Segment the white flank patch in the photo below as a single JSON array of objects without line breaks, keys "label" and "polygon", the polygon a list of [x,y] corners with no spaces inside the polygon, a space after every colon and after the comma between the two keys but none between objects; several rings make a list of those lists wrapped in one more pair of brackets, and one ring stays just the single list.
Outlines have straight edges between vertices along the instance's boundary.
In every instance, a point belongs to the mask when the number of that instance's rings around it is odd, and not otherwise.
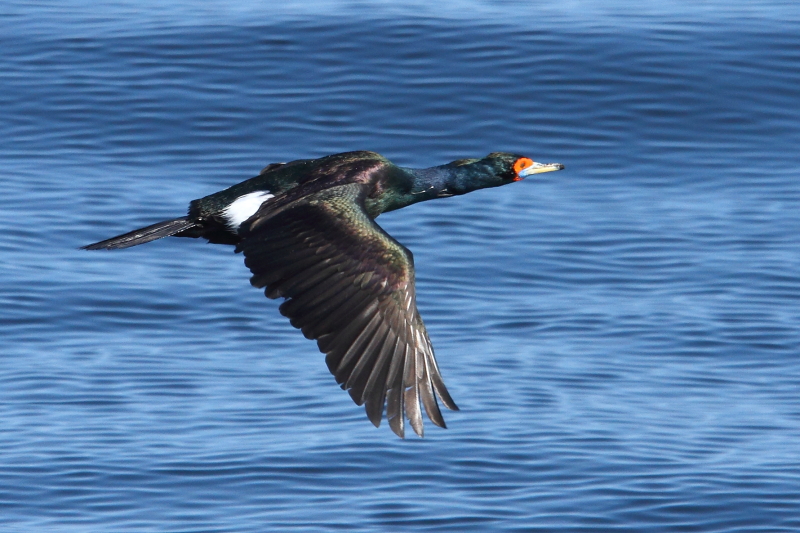
[{"label": "white flank patch", "polygon": [[255,214],[264,201],[274,197],[275,196],[267,191],[256,191],[239,197],[227,207],[223,211],[223,215],[226,219],[229,227],[235,232],[238,230],[241,224]]}]

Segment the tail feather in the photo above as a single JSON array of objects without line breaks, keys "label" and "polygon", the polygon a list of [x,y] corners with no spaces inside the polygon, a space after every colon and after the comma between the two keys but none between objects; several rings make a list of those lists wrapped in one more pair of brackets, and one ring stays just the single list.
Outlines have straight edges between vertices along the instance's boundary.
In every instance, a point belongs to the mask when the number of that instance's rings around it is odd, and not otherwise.
[{"label": "tail feather", "polygon": [[189,228],[196,226],[196,224],[185,217],[175,219],[161,222],[142,228],[105,240],[96,243],[81,247],[81,249],[89,250],[110,249],[122,249],[145,243],[165,237],[174,235]]}]

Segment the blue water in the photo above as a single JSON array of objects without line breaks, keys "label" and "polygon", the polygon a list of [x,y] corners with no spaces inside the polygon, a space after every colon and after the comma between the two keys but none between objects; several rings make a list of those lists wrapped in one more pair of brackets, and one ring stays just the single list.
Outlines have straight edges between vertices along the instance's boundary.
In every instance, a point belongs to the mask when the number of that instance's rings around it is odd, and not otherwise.
[{"label": "blue water", "polygon": [[[599,2],[494,3],[464,0],[439,8],[426,4],[289,3],[278,8],[256,3],[192,2],[11,2],[0,11],[0,530],[69,532],[455,531],[799,531],[800,522],[800,7],[786,2]],[[248,178],[268,163],[357,149],[376,150],[401,165],[423,167],[503,149],[566,164],[566,170],[497,189],[421,204],[385,215],[378,222],[415,253],[419,307],[428,327],[444,377],[461,411],[446,413],[447,431],[426,424],[426,438],[397,439],[384,424],[376,430],[328,374],[322,355],[248,282],[249,272],[230,248],[174,238],[115,253],[79,251],[77,247],[186,212],[187,202]]]}]

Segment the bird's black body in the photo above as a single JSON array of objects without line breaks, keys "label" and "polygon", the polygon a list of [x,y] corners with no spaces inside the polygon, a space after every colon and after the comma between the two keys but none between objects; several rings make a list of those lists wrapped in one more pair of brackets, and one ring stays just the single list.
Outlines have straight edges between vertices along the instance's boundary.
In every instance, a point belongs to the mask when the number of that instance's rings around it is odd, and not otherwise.
[{"label": "bird's black body", "polygon": [[253,274],[251,284],[265,289],[267,297],[287,299],[279,309],[307,338],[316,339],[332,374],[358,405],[365,404],[369,419],[379,426],[385,404],[391,430],[404,436],[404,413],[416,433],[422,434],[421,402],[433,423],[445,427],[436,396],[450,409],[457,409],[441,378],[428,335],[415,304],[413,255],[373,221],[380,214],[425,200],[455,195],[520,180],[523,175],[564,168],[560,165],[541,165],[516,154],[494,153],[482,159],[461,160],[428,169],[402,169],[374,152],[363,151],[269,165],[257,176],[219,192],[191,202],[188,215],[90,245],[86,249],[121,249],[167,236],[202,237],[213,243],[235,245]]}]

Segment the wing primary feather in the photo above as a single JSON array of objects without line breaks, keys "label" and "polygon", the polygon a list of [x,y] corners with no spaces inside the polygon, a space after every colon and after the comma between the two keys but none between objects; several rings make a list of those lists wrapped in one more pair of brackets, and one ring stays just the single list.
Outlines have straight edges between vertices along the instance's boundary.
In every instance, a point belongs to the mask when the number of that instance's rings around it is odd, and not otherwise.
[{"label": "wing primary feather", "polygon": [[403,380],[405,413],[414,432],[421,437],[424,436],[424,432],[420,404],[417,368],[419,348],[418,341],[418,331],[414,330],[413,340],[410,344],[412,348],[411,352],[406,359]]},{"label": "wing primary feather", "polygon": [[387,378],[387,406],[386,404],[387,417],[391,430],[401,438],[404,438],[404,412],[405,408],[404,403],[403,377],[405,362],[409,358],[410,347],[407,341],[409,337],[406,337],[406,342],[399,344],[398,348],[391,362],[390,367],[389,374]]},{"label": "wing primary feather", "polygon": [[428,370],[428,362],[430,358],[428,353],[422,354],[422,376],[419,381],[422,402],[429,419],[436,425],[443,428],[447,428],[445,422],[437,403],[432,386]]},{"label": "wing primary feather", "polygon": [[378,387],[385,392],[387,385],[386,381],[392,358],[394,356],[397,344],[400,338],[398,332],[402,332],[403,324],[395,307],[390,307],[384,317],[385,322],[389,325],[389,333],[386,337],[385,341],[380,350],[380,356],[376,361],[369,374],[364,390],[364,399],[375,395],[374,391]]},{"label": "wing primary feather", "polygon": [[439,370],[438,365],[433,354],[434,354],[432,347],[430,349],[430,356],[428,360],[428,372],[433,387],[443,404],[449,409],[455,411],[459,411],[458,407],[455,403],[448,391],[444,383]]},{"label": "wing primary feather", "polygon": [[[321,322],[315,325],[314,331],[322,331],[318,338],[318,343],[321,351],[326,354],[339,347],[349,347],[365,321],[369,318],[379,303],[371,299],[371,295],[364,295],[358,294],[359,299],[354,298],[346,303],[353,302],[353,311],[355,316],[346,315],[338,312],[338,308],[333,311]],[[327,329],[332,331],[326,333]],[[338,332],[334,330],[340,328]]]},{"label": "wing primary feather", "polygon": [[[380,354],[379,349],[383,344],[390,330],[380,316],[376,330],[369,342],[362,350],[345,384],[346,389],[351,389],[358,388],[360,383],[363,393],[363,385],[365,385],[372,367],[372,364]],[[360,395],[354,399],[360,406],[362,399]],[[362,381],[361,377],[366,370],[366,375]]]},{"label": "wing primary feather", "polygon": [[380,355],[380,350],[383,345],[390,330],[385,321],[381,320],[375,332],[370,341],[362,351],[345,384],[346,389],[357,405],[362,405],[364,402],[363,396],[364,388],[368,380],[370,372]]},{"label": "wing primary feather", "polygon": [[[338,369],[341,364],[342,359],[350,347],[377,310],[378,302],[373,302],[348,324],[345,327],[341,332],[332,334],[324,340],[326,346],[320,345],[320,350],[327,354],[326,363],[331,373],[336,377]],[[342,383],[338,379],[337,383]]]},{"label": "wing primary feather", "polygon": [[370,420],[376,427],[380,427],[387,391],[386,381],[390,366],[391,360],[395,353],[398,343],[398,337],[394,331],[390,329],[390,333],[386,338],[384,345],[381,350],[381,354],[373,368],[363,392],[363,398],[367,415]]},{"label": "wing primary feather", "polygon": [[341,383],[345,382],[357,360],[357,356],[360,356],[363,350],[363,346],[369,342],[376,331],[381,321],[380,313],[376,312],[369,321],[346,351],[338,367],[335,375],[337,382]]}]

